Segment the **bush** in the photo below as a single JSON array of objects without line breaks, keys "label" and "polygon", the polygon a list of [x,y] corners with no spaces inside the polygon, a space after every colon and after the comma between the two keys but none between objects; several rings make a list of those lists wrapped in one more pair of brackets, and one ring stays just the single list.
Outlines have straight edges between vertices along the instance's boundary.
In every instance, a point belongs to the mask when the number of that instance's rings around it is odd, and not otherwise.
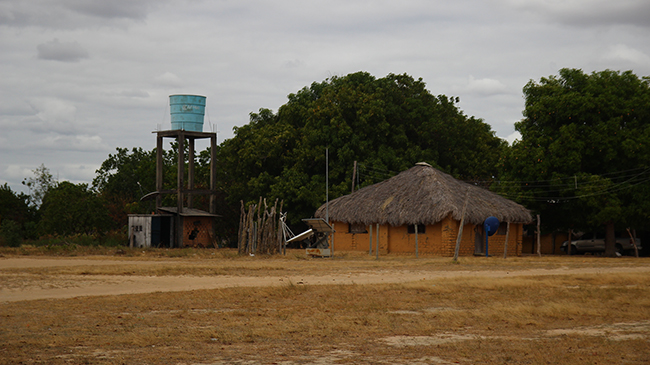
[{"label": "bush", "polygon": [[19,224],[13,220],[5,219],[0,226],[0,237],[2,241],[3,245],[11,247],[19,247],[22,242],[22,235],[21,228]]}]

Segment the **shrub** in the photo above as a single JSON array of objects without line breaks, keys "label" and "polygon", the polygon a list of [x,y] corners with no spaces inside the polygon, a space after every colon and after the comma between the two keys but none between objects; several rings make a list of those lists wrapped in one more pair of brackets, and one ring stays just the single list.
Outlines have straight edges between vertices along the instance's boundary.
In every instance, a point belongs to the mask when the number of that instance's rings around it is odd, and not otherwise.
[{"label": "shrub", "polygon": [[6,246],[13,247],[19,247],[22,242],[22,235],[21,228],[19,224],[13,220],[8,219],[4,219],[0,227],[0,238],[2,239],[2,243]]}]

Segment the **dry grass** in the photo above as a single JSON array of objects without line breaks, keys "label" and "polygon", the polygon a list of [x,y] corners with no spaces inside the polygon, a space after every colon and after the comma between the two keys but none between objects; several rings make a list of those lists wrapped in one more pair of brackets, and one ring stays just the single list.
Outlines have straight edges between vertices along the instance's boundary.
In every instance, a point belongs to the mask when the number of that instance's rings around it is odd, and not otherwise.
[{"label": "dry grass", "polygon": [[595,274],[520,277],[454,277],[401,284],[309,286],[291,282],[279,287],[237,288],[184,292],[73,298],[60,300],[36,300],[0,304],[0,363],[61,364],[303,364],[650,364],[650,281],[645,273],[606,274],[609,268],[624,266],[648,266],[649,260],[558,257],[543,258],[529,257],[507,259],[461,258],[461,264],[454,264],[445,258],[386,257],[376,261],[363,255],[345,254],[331,260],[320,259],[306,260],[291,253],[286,257],[212,257],[210,250],[204,250],[209,254],[170,259],[143,256],[128,258],[123,265],[5,269],[0,274],[45,276],[70,275],[94,275],[94,268],[103,275],[217,275],[274,275],[287,272],[316,274],[384,271],[392,275],[402,272],[504,270],[520,270],[571,267],[599,267],[603,272]]}]

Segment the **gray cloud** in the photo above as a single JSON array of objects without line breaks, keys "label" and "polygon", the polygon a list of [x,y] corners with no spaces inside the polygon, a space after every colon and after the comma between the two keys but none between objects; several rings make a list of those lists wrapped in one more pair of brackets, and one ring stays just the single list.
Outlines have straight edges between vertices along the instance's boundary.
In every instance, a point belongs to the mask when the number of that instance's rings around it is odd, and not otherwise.
[{"label": "gray cloud", "polygon": [[634,71],[638,75],[650,75],[650,33],[646,31],[648,1],[459,0],[452,2],[440,0],[280,0],[272,1],[140,0],[0,0],[0,111],[0,183],[7,181],[13,189],[20,189],[21,175],[42,164],[61,174],[60,179],[91,180],[94,166],[99,166],[116,147],[140,147],[150,150],[156,146],[152,130],[170,128],[168,95],[186,93],[207,95],[206,131],[216,124],[219,142],[233,136],[232,128],[247,123],[249,114],[263,107],[276,110],[287,101],[286,96],[330,76],[365,70],[379,78],[391,73],[404,73],[423,79],[431,93],[461,97],[459,106],[466,115],[484,119],[500,137],[514,139],[514,122],[521,119],[524,106],[522,88],[529,80],[556,74],[561,67],[576,67],[588,72],[606,69]]},{"label": "gray cloud", "polygon": [[551,2],[544,0],[509,0],[507,2],[526,11],[545,17],[548,21],[561,23],[572,26],[598,26],[631,25],[643,27],[650,27],[650,2],[643,0],[577,0],[557,1]]},{"label": "gray cloud", "polygon": [[89,57],[88,51],[77,42],[61,42],[57,39],[41,44],[37,45],[38,57],[39,59],[66,62],[78,62],[81,60]]},{"label": "gray cloud", "polygon": [[117,18],[138,19],[144,19],[151,9],[162,2],[155,0],[148,1],[118,0],[102,1],[90,0],[66,0],[61,2],[64,7],[82,14],[100,18],[113,19]]},{"label": "gray cloud", "polygon": [[34,27],[56,29],[72,29],[103,26],[124,26],[124,20],[128,21],[141,20],[145,19],[150,12],[167,2],[166,0],[113,0],[107,1],[85,0],[3,0],[0,4],[0,26],[19,27]]}]

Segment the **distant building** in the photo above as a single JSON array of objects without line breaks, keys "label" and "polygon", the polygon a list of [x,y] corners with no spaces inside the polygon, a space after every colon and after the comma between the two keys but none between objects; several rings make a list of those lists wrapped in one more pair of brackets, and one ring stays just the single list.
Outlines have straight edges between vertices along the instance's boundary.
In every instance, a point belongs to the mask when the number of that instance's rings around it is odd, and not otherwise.
[{"label": "distant building", "polygon": [[455,248],[464,206],[466,201],[464,225],[459,251],[460,255],[485,254],[485,235],[483,223],[487,217],[494,216],[502,222],[497,233],[489,238],[489,255],[503,255],[505,243],[507,223],[510,223],[508,255],[520,255],[524,225],[532,221],[532,216],[525,207],[485,189],[463,182],[424,163],[419,163],[412,168],[384,181],[361,189],[351,194],[340,197],[318,208],[314,217],[325,218],[327,213],[335,231],[332,239],[335,250],[370,251],[375,252],[378,238],[379,253],[416,253],[416,235],[418,253],[454,256]]}]

